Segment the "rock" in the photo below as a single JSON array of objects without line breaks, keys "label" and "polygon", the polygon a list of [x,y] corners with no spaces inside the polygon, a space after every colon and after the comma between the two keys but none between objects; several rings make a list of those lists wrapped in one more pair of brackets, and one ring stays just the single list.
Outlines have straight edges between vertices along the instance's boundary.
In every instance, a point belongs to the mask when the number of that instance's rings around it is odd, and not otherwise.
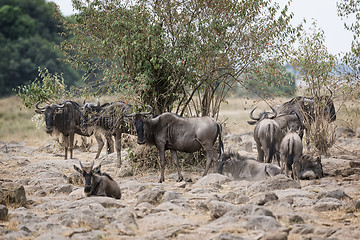
[{"label": "rock", "polygon": [[281,190],[285,189],[294,188],[298,189],[302,187],[301,186],[299,182],[291,179],[285,176],[285,175],[280,174],[268,179],[265,179],[267,180],[252,183],[248,188],[248,193],[253,194],[261,192],[268,192],[276,190]]},{"label": "rock", "polygon": [[214,200],[207,202],[207,206],[210,211],[211,216],[216,219],[222,216],[226,213],[230,211],[236,207],[236,206],[230,203]]},{"label": "rock", "polygon": [[339,189],[335,190],[329,192],[325,192],[319,195],[318,194],[318,199],[325,198],[325,197],[328,198],[334,198],[340,200],[349,199],[347,200],[351,199],[343,190]]},{"label": "rock", "polygon": [[321,212],[326,211],[330,211],[335,210],[343,205],[341,201],[334,198],[322,198],[314,205],[314,209],[317,211]]},{"label": "rock", "polygon": [[244,141],[240,146],[239,150],[240,148],[240,150],[248,152],[252,152],[253,150],[253,143],[250,141]]},{"label": "rock", "polygon": [[170,191],[167,191],[163,194],[162,199],[161,201],[163,202],[170,201],[176,199],[182,199],[182,197],[181,193],[174,192]]},{"label": "rock", "polygon": [[119,170],[118,176],[123,178],[124,177],[128,177],[133,176],[134,173],[132,167],[129,162],[130,161],[123,161],[121,165],[120,172]]},{"label": "rock", "polygon": [[230,179],[226,176],[216,173],[212,173],[200,178],[194,185],[193,183],[193,188],[208,186],[208,185],[212,186],[216,185],[220,185],[220,186],[230,181]]},{"label": "rock", "polygon": [[184,225],[188,224],[188,220],[177,214],[175,214],[169,211],[163,211],[165,212],[160,212],[152,214],[147,215],[144,217],[140,219],[138,219],[137,224],[142,227],[141,228],[143,232],[147,232],[163,230],[176,226]]},{"label": "rock", "polygon": [[261,230],[268,231],[276,229],[280,227],[281,227],[281,225],[275,218],[268,216],[250,216],[248,220],[248,221],[241,225],[240,226],[244,227],[249,230]]},{"label": "rock", "polygon": [[279,228],[281,229],[272,230],[265,233],[260,239],[261,240],[287,240],[290,229],[286,228]]},{"label": "rock", "polygon": [[154,205],[159,204],[162,197],[164,195],[165,191],[155,188],[153,189],[147,189],[140,193],[137,200],[137,204],[144,202],[148,202]]},{"label": "rock", "polygon": [[0,187],[0,204],[5,204],[3,205],[12,204],[25,205],[27,200],[26,197],[25,190],[23,186],[15,183],[7,182],[9,183],[3,183]]},{"label": "rock", "polygon": [[4,205],[0,204],[0,221],[6,221],[8,217],[8,208]]},{"label": "rock", "polygon": [[72,173],[68,176],[67,177],[67,181],[70,185],[71,184],[82,186],[84,185],[83,178],[78,172],[74,172]]},{"label": "rock", "polygon": [[249,203],[253,203],[261,206],[265,205],[268,202],[278,200],[278,196],[273,192],[268,192],[264,194],[261,194],[257,195],[249,201]]},{"label": "rock", "polygon": [[345,138],[352,138],[356,136],[355,132],[353,130],[346,126],[338,126],[335,131],[335,137],[338,138],[340,137]]},{"label": "rock", "polygon": [[242,142],[242,137],[240,135],[234,134],[226,134],[228,135],[224,136],[224,141],[230,141],[238,143]]},{"label": "rock", "polygon": [[290,233],[295,234],[299,234],[304,235],[309,234],[314,232],[314,230],[313,226],[306,224],[297,224],[295,225],[294,225],[291,231],[290,232]]},{"label": "rock", "polygon": [[215,238],[212,239],[215,240],[246,240],[248,239],[240,236],[236,236],[228,233],[222,233],[221,235]]},{"label": "rock", "polygon": [[49,192],[54,193],[61,193],[70,194],[72,192],[73,188],[73,186],[69,184],[62,184],[58,186],[57,186],[51,191]]},{"label": "rock", "polygon": [[304,221],[302,217],[296,214],[297,215],[294,215],[290,216],[289,221],[291,224],[296,223],[300,224],[304,223]]},{"label": "rock", "polygon": [[360,168],[360,161],[358,160],[353,160],[349,162],[350,167],[353,168]]},{"label": "rock", "polygon": [[182,182],[177,182],[174,186],[178,188],[185,188],[187,184],[185,181],[180,181]]}]

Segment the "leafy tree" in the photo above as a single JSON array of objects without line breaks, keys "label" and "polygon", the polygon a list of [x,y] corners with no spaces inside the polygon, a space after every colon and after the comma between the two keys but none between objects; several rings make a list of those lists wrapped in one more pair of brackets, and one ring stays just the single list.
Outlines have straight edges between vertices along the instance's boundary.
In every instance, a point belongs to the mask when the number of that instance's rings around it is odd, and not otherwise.
[{"label": "leafy tree", "polygon": [[287,13],[287,6],[281,10],[278,4],[266,0],[232,1],[197,0],[193,1],[166,0],[139,0],[126,3],[116,0],[103,1],[81,0],[74,0],[73,4],[79,12],[74,23],[65,21],[64,25],[72,37],[62,43],[61,48],[66,55],[65,61],[84,69],[93,81],[88,81],[95,94],[121,92],[123,98],[130,96],[143,104],[153,105],[156,113],[173,110],[177,113],[193,115],[209,115],[216,116],[221,102],[235,83],[244,81],[243,74],[260,71],[261,67],[270,60],[277,62],[286,50],[297,30],[288,25],[292,15]]},{"label": "leafy tree", "polygon": [[284,66],[267,64],[261,69],[255,73],[247,75],[246,76],[247,81],[243,84],[243,88],[250,90],[250,93],[254,93],[254,94],[266,97],[272,97],[280,95],[287,96],[291,96],[295,93],[296,89],[295,78],[293,74],[287,71],[287,70]]},{"label": "leafy tree", "polygon": [[329,148],[334,144],[334,128],[329,124],[325,113],[326,109],[327,99],[320,97],[322,96],[331,94],[339,88],[337,84],[337,79],[334,72],[335,68],[336,58],[332,54],[328,53],[325,43],[325,36],[323,31],[317,27],[316,22],[314,22],[309,32],[303,31],[299,39],[299,47],[293,51],[292,65],[296,67],[300,72],[299,77],[306,85],[306,95],[314,98],[314,109],[315,119],[305,118],[305,126],[307,130],[306,138],[308,143],[316,149],[321,154],[327,154]]},{"label": "leafy tree", "polygon": [[53,4],[47,3],[43,0],[26,1],[20,0],[4,0],[0,2],[0,52],[1,56],[0,63],[0,96],[11,94],[13,89],[30,81],[36,78],[38,66],[47,68],[51,72],[62,72],[67,84],[71,85],[80,79],[80,74],[71,67],[56,59],[63,56],[60,50],[54,48],[63,38],[58,33],[62,31],[59,25],[59,20],[55,18],[55,14],[60,14]]},{"label": "leafy tree", "polygon": [[360,0],[342,0],[338,5],[338,15],[343,19],[349,21],[344,23],[345,29],[346,29],[354,33],[354,39],[351,46],[351,52],[345,53],[342,59],[343,64],[341,69],[340,69],[343,76],[347,82],[347,96],[353,96],[360,97],[360,44],[359,40],[360,34]]}]

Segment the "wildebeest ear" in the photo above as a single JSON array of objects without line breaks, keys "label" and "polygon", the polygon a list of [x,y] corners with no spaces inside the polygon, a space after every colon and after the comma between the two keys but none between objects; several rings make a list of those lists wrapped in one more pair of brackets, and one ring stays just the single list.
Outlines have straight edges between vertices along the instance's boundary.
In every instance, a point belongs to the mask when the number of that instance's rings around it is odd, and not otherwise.
[{"label": "wildebeest ear", "polygon": [[83,171],[75,165],[74,164],[74,169],[81,174],[83,173]]},{"label": "wildebeest ear", "polygon": [[257,123],[257,121],[248,121],[246,122],[250,125],[253,125]]},{"label": "wildebeest ear", "polygon": [[100,172],[101,165],[97,166],[97,167],[93,169],[93,173],[98,174],[100,174],[101,170]]},{"label": "wildebeest ear", "polygon": [[316,158],[317,162],[321,163],[321,156],[319,156]]},{"label": "wildebeest ear", "polygon": [[41,110],[36,109],[35,112],[39,114],[43,114],[44,112],[45,111]]}]

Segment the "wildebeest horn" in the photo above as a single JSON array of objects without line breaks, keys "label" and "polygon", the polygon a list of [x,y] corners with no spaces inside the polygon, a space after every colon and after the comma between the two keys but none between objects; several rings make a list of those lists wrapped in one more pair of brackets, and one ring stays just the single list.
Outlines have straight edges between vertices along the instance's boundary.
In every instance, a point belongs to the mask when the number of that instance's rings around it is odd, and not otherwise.
[{"label": "wildebeest horn", "polygon": [[128,114],[129,109],[131,109],[130,105],[129,107],[128,105],[124,111],[124,116],[127,117],[133,117],[137,114],[135,113]]},{"label": "wildebeest horn", "polygon": [[80,160],[79,162],[80,166],[83,170],[83,166]]},{"label": "wildebeest horn", "polygon": [[256,120],[256,121],[260,119],[261,118],[257,118],[253,117],[253,113],[257,107],[255,107],[250,113],[250,117],[252,120]]},{"label": "wildebeest horn", "polygon": [[42,110],[46,108],[47,106],[48,108],[48,104],[44,105],[46,106],[41,107],[37,106],[41,103],[40,102],[39,100],[36,104],[36,108],[40,110]]},{"label": "wildebeest horn", "polygon": [[100,104],[100,101],[97,97],[97,105],[99,108]]},{"label": "wildebeest horn", "polygon": [[94,165],[94,161],[93,159],[91,166],[91,170],[92,170]]},{"label": "wildebeest horn", "polygon": [[333,94],[334,93],[330,90],[332,89],[329,89],[330,93],[330,98],[332,98]]},{"label": "wildebeest horn", "polygon": [[274,108],[270,106],[271,110],[272,109],[274,116],[271,118],[276,118],[277,114],[277,112]]},{"label": "wildebeest horn", "polygon": [[151,113],[153,109],[150,105],[146,105],[150,108],[150,111],[148,112],[140,112],[141,115],[146,115],[151,114]]},{"label": "wildebeest horn", "polygon": [[51,108],[63,108],[65,106],[66,102],[67,101],[63,102],[63,103],[59,105],[60,104],[51,104]]}]

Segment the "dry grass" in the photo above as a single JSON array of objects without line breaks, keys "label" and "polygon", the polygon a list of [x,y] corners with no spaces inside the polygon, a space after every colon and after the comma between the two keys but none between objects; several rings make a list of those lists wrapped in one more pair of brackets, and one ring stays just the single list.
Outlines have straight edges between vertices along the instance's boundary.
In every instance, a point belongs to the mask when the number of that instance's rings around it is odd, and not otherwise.
[{"label": "dry grass", "polygon": [[[8,142],[13,141],[25,141],[29,145],[34,145],[38,146],[44,143],[44,140],[52,138],[45,133],[43,125],[39,130],[36,126],[36,122],[32,121],[32,118],[36,115],[33,109],[29,110],[23,107],[19,98],[15,97],[6,98],[0,99],[0,140]],[[248,132],[252,132],[254,127],[248,124],[246,120],[250,120],[249,113],[256,105],[257,109],[254,114],[265,110],[269,112],[269,107],[264,101],[256,99],[240,98],[230,98],[225,102],[221,104],[219,119],[223,126],[223,131],[227,133],[239,134]],[[337,113],[337,119],[333,124],[340,126],[347,126],[354,130],[360,126],[360,110],[356,100],[353,102],[346,102],[344,103],[339,100],[335,100],[335,105],[336,109],[342,108]],[[268,103],[273,106],[289,100],[291,98],[278,98],[269,100]],[[99,100],[103,103],[107,101],[113,101],[118,100],[113,97],[103,97]],[[83,99],[75,99],[79,102],[83,102]],[[86,101],[96,101],[96,99],[89,99]]]}]

